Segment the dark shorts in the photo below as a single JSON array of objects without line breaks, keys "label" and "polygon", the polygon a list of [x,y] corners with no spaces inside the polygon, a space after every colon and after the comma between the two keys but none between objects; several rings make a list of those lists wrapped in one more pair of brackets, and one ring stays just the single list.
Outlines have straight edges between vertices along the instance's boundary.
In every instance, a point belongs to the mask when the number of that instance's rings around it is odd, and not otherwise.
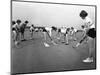
[{"label": "dark shorts", "polygon": [[12,28],[12,31],[16,31],[16,28]]},{"label": "dark shorts", "polygon": [[24,30],[19,31],[23,34],[24,32]]},{"label": "dark shorts", "polygon": [[52,27],[52,30],[56,31],[58,29],[56,27]]},{"label": "dark shorts", "polygon": [[44,28],[43,27],[43,32],[47,32],[48,31]]},{"label": "dark shorts", "polygon": [[31,30],[29,31],[32,32],[35,30],[33,29]]},{"label": "dark shorts", "polygon": [[66,31],[66,34],[68,34],[68,31]]},{"label": "dark shorts", "polygon": [[92,28],[87,31],[87,35],[92,38],[95,38],[96,36],[96,32],[95,28]]},{"label": "dark shorts", "polygon": [[58,29],[59,34],[61,31],[61,29]]}]

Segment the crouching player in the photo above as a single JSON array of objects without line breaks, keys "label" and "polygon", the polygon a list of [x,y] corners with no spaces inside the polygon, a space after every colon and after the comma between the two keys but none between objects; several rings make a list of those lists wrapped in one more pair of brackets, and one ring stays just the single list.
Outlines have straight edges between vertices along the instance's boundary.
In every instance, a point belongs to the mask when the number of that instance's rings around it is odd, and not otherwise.
[{"label": "crouching player", "polygon": [[64,37],[64,41],[61,43],[65,43],[65,45],[68,45],[69,44],[68,40],[69,28],[63,27],[61,29],[61,33]]},{"label": "crouching player", "polygon": [[94,46],[94,40],[96,36],[96,32],[94,23],[92,21],[88,16],[88,13],[84,10],[83,9],[80,13],[80,17],[83,19],[85,28],[86,28],[86,33],[82,39],[79,43],[77,43],[76,47],[77,47],[82,44],[82,43],[85,39],[89,39],[87,41],[89,48],[89,53],[88,57],[84,60],[82,61],[85,62],[89,62],[87,63],[93,62],[93,53],[95,44]]},{"label": "crouching player", "polygon": [[73,27],[71,27],[71,28],[70,32],[71,30],[70,36],[71,34],[71,39],[75,41],[77,40],[76,37],[77,29],[76,29]]},{"label": "crouching player", "polygon": [[53,44],[53,45],[57,45],[52,39],[51,37],[52,33],[52,28],[50,27],[43,27],[42,30],[43,28],[43,33],[45,42],[44,43],[45,47],[50,47],[50,45],[45,41],[47,41],[47,37],[45,36],[48,36]]},{"label": "crouching player", "polygon": [[25,22],[21,24],[20,28],[21,36],[21,41],[25,40],[24,33],[25,33],[25,29],[27,25],[29,22],[26,20]]}]

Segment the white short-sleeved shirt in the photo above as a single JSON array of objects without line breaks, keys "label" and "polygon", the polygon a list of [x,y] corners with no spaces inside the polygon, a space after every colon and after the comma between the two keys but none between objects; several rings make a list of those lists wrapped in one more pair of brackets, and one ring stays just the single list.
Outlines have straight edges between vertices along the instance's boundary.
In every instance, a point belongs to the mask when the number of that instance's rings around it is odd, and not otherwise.
[{"label": "white short-sleeved shirt", "polygon": [[74,32],[77,32],[77,29],[74,29]]},{"label": "white short-sleeved shirt", "polygon": [[88,17],[87,17],[83,20],[84,22],[84,23],[86,26],[86,28],[95,28],[95,25],[92,20]]},{"label": "white short-sleeved shirt", "polygon": [[50,36],[52,36],[52,28],[50,27],[46,27],[44,28],[48,31]]},{"label": "white short-sleeved shirt", "polygon": [[17,26],[17,24],[15,24],[11,27],[14,28],[18,27]]},{"label": "white short-sleeved shirt", "polygon": [[34,30],[34,27],[31,26],[30,29],[30,31]]},{"label": "white short-sleeved shirt", "polygon": [[64,33],[66,33],[66,28],[61,28],[61,32]]},{"label": "white short-sleeved shirt", "polygon": [[50,27],[45,27],[46,30],[50,32],[51,32],[52,28]]}]

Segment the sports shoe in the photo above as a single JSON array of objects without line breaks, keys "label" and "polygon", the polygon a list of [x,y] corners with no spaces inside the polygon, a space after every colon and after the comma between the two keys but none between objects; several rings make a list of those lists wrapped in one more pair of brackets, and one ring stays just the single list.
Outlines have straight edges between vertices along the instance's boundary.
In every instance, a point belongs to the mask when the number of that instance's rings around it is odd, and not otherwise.
[{"label": "sports shoe", "polygon": [[15,41],[15,45],[19,44],[18,43],[18,41]]},{"label": "sports shoe", "polygon": [[88,58],[90,57],[86,58],[86,59],[82,61],[85,63],[89,63],[93,62],[93,58]]},{"label": "sports shoe", "polygon": [[77,47],[81,44],[79,43],[77,43],[76,46]]},{"label": "sports shoe", "polygon": [[46,47],[50,47],[50,45],[44,42],[44,46]]}]

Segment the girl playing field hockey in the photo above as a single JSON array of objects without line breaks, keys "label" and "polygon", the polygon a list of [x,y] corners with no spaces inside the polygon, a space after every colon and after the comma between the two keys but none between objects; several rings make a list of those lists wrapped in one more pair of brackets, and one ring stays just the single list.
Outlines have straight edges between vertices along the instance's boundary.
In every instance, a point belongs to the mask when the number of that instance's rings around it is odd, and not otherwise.
[{"label": "girl playing field hockey", "polygon": [[63,37],[64,38],[62,43],[65,43],[66,37],[66,28],[65,27],[61,27],[61,34]]},{"label": "girl playing field hockey", "polygon": [[21,40],[25,40],[24,35],[25,29],[28,23],[27,19],[23,24],[21,24],[20,28],[21,36]]},{"label": "girl playing field hockey", "polygon": [[17,35],[16,22],[14,21],[12,21],[12,32],[13,40],[15,44],[16,46],[17,44]]},{"label": "girl playing field hockey", "polygon": [[69,41],[68,43],[68,35],[69,33],[68,28],[64,27],[62,27],[61,30],[61,34],[63,35],[64,39],[62,43],[65,43],[65,45],[68,45]]},{"label": "girl playing field hockey", "polygon": [[16,22],[16,26],[17,32],[17,41],[20,42],[20,32],[21,20],[19,18]]},{"label": "girl playing field hockey", "polygon": [[77,40],[76,37],[77,29],[76,29],[73,27],[72,26],[70,32],[71,30],[71,36],[72,40],[76,41]]},{"label": "girl playing field hockey", "polygon": [[86,29],[86,33],[83,38],[79,43],[77,43],[76,47],[78,47],[85,39],[89,39],[87,40],[89,48],[89,53],[88,57],[84,60],[82,61],[85,62],[93,62],[93,54],[94,46],[93,48],[94,44],[94,40],[96,36],[96,32],[94,23],[92,21],[88,16],[88,13],[84,10],[83,9],[80,13],[80,17],[82,18],[84,22],[84,26]]},{"label": "girl playing field hockey", "polygon": [[34,30],[34,26],[33,23],[30,27],[30,31],[31,37],[30,39],[33,39],[33,34]]},{"label": "girl playing field hockey", "polygon": [[[53,26],[51,28],[53,29],[51,31],[56,33],[55,35],[53,35],[53,38],[57,39],[57,27]],[[52,34],[53,34],[53,33]]]},{"label": "girl playing field hockey", "polygon": [[70,44],[69,43],[69,38],[70,32],[70,28],[67,28],[66,33],[66,45]]},{"label": "girl playing field hockey", "polygon": [[52,33],[52,28],[50,27],[43,27],[43,33],[45,42],[44,43],[45,47],[50,47],[50,45],[45,41],[47,41],[47,37],[46,37],[47,35],[50,39],[52,44],[53,42],[53,45],[57,45],[52,39],[51,37]]},{"label": "girl playing field hockey", "polygon": [[57,28],[57,34],[58,36],[57,38],[60,42],[61,36],[61,29],[59,28]]}]

